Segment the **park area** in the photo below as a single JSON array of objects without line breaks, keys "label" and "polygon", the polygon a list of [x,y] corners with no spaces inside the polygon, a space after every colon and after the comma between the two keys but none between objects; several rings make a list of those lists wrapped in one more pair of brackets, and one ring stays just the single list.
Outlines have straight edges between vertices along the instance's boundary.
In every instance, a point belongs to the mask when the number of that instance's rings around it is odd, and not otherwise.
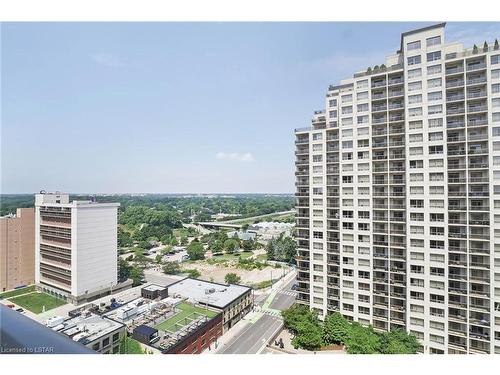
[{"label": "park area", "polygon": [[174,307],[179,311],[177,313],[168,319],[154,327],[159,330],[163,330],[168,332],[173,333],[177,331],[195,319],[205,316],[212,318],[217,315],[217,312],[192,305],[183,301]]},{"label": "park area", "polygon": [[9,297],[9,301],[19,306],[36,314],[39,314],[45,311],[47,311],[66,304],[67,302],[63,300],[44,293],[35,292],[31,292],[31,293],[19,295],[15,297]]},{"label": "park area", "polygon": [[35,291],[35,287],[36,286],[32,285],[30,286],[24,287],[1,293],[0,294],[0,299],[7,298],[15,297],[24,294],[31,293]]}]

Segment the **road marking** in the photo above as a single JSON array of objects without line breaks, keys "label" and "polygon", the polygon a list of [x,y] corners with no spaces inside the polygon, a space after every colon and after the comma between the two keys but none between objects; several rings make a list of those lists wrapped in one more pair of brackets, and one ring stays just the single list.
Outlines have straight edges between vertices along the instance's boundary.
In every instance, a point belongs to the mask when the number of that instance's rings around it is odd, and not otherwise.
[{"label": "road marking", "polygon": [[278,331],[282,329],[283,327],[283,322],[281,322],[281,323],[277,328],[277,329],[273,331],[273,332],[266,342],[260,347],[256,354],[259,354],[266,348],[269,341],[270,340],[278,333]]}]

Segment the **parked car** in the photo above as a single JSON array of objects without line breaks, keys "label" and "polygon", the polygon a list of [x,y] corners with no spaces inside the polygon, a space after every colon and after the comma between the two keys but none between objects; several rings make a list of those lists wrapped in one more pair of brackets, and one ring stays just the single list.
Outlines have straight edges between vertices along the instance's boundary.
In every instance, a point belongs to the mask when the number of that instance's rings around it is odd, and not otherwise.
[{"label": "parked car", "polygon": [[16,311],[20,313],[24,313],[24,309],[22,308],[18,308],[14,311]]},{"label": "parked car", "polygon": [[13,308],[16,306],[13,304],[7,304],[6,306],[9,308]]}]

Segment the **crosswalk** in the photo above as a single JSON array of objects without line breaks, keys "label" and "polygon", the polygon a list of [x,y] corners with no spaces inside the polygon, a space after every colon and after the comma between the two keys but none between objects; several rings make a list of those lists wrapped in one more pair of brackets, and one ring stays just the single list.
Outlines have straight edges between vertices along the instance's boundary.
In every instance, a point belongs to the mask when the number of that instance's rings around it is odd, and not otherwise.
[{"label": "crosswalk", "polygon": [[284,290],[282,291],[278,291],[277,294],[288,295],[286,296],[296,297],[297,293],[297,292],[289,290]]},{"label": "crosswalk", "polygon": [[277,310],[273,310],[265,309],[261,311],[266,315],[277,317],[281,317],[281,312]]}]

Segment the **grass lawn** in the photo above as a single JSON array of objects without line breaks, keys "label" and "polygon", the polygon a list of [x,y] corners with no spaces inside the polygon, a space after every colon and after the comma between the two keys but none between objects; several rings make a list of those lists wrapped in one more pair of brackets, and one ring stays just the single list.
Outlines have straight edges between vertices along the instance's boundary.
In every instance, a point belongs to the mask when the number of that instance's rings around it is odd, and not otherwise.
[{"label": "grass lawn", "polygon": [[175,306],[178,312],[173,316],[165,321],[159,324],[155,327],[159,330],[163,330],[171,332],[176,332],[179,328],[175,328],[176,323],[179,323],[183,325],[186,324],[185,318],[196,313],[200,315],[205,315],[211,318],[218,314],[216,312],[198,307],[185,302],[183,302]]},{"label": "grass lawn", "polygon": [[43,306],[45,306],[45,311],[50,310],[55,308],[66,304],[67,302],[44,293],[33,292],[25,295],[12,298],[9,298],[10,301],[36,314],[40,314],[43,310]]},{"label": "grass lawn", "polygon": [[256,259],[257,261],[262,262],[266,262],[267,260],[267,254],[261,254],[257,256]]},{"label": "grass lawn", "polygon": [[120,345],[120,349],[119,353],[122,354],[144,354],[144,352],[139,342],[131,337],[125,337],[121,343]]},{"label": "grass lawn", "polygon": [[1,293],[0,294],[0,300],[1,298],[5,298],[14,297],[23,294],[30,293],[35,291],[35,286],[33,285],[25,287]]}]

